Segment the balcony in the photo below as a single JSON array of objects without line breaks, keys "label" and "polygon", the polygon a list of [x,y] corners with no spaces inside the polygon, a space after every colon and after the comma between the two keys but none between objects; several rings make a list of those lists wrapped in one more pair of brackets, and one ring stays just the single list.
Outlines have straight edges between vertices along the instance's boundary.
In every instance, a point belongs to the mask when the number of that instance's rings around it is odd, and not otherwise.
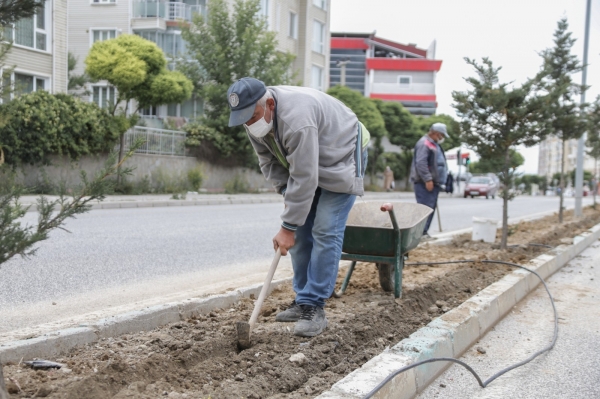
[{"label": "balcony", "polygon": [[191,22],[195,14],[205,15],[205,7],[200,5],[191,5],[181,2],[153,1],[151,0],[133,1],[133,18],[151,18],[162,19],[168,21],[184,21]]}]

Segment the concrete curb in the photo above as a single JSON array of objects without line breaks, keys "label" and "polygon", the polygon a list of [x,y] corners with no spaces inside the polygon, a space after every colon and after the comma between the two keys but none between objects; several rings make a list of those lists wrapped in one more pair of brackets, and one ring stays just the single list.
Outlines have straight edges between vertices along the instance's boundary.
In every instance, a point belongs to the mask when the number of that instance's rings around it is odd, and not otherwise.
[{"label": "concrete curb", "polygon": [[[519,268],[483,290],[456,308],[437,318],[396,345],[375,357],[337,383],[328,391],[319,396],[320,399],[357,399],[363,397],[394,371],[419,361],[439,357],[451,357],[458,358],[500,320],[522,299],[541,283],[535,275]],[[396,376],[373,397],[378,398],[412,398],[422,391],[451,365],[447,362],[436,362],[422,365]],[[573,238],[573,244],[559,246],[533,259],[525,266],[537,272],[542,278],[546,279],[600,238],[600,223],[587,231]]]},{"label": "concrete curb", "polygon": [[[279,198],[247,198],[215,199],[189,200],[165,200],[143,201],[124,201],[102,202],[91,204],[91,208],[95,210],[100,209],[119,209],[142,208],[174,207],[189,206],[216,205],[247,204],[274,203],[283,202],[283,197]],[[28,212],[34,212],[38,210],[36,204],[24,204],[29,207]]]}]

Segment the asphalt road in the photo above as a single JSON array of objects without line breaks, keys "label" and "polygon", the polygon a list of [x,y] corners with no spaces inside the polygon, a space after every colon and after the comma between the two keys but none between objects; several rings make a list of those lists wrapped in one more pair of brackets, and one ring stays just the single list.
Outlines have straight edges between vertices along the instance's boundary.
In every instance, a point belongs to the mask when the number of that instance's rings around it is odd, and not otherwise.
[{"label": "asphalt road", "polygon": [[[49,240],[42,242],[36,255],[28,259],[15,258],[1,266],[0,273],[0,341],[29,335],[41,331],[32,327],[47,323],[46,330],[141,307],[219,292],[263,281],[273,253],[271,239],[279,228],[282,203],[261,204],[96,210],[67,222],[66,227],[71,233],[59,230],[52,232]],[[444,232],[471,226],[471,216],[501,218],[502,200],[447,198],[442,195],[439,201]],[[519,197],[510,203],[510,218],[557,209],[559,199],[551,197]],[[290,258],[283,258],[276,277],[291,276]],[[437,232],[436,219],[429,233]],[[35,214],[30,212],[26,219],[34,221]],[[574,199],[567,199],[566,205],[572,205]],[[406,197],[397,201],[414,201]]]},{"label": "asphalt road", "polygon": [[[520,398],[535,399],[600,398],[600,310],[598,306],[600,273],[600,242],[596,242],[554,275],[549,278],[547,284],[556,304],[559,320],[558,339],[553,349],[541,355],[529,363],[513,370],[493,381],[484,389],[480,388],[473,376],[460,366],[453,365],[425,390],[417,399],[449,399],[460,398],[469,399]],[[459,359],[471,365],[484,381],[501,370],[525,359],[548,345],[552,340],[554,319],[550,302],[545,290],[540,286],[519,304],[474,346]],[[486,353],[479,353],[476,348],[482,348]]]}]

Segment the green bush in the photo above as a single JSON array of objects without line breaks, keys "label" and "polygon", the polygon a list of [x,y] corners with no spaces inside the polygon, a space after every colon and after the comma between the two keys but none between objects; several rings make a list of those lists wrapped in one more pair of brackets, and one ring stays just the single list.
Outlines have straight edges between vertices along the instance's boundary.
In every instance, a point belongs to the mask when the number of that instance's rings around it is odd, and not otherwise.
[{"label": "green bush", "polygon": [[152,191],[155,193],[168,193],[168,194],[185,192],[189,189],[187,177],[183,172],[177,173],[178,172],[170,173],[161,168],[158,168],[152,172],[151,180],[152,182]]},{"label": "green bush", "polygon": [[0,107],[0,113],[5,123],[0,132],[0,140],[5,156],[5,162],[13,167],[22,164],[47,164],[49,154],[65,155],[74,160],[84,155],[108,152],[114,147],[118,136],[117,120],[93,103],[84,102],[71,96],[63,94],[52,95],[44,90],[20,96]]},{"label": "green bush", "polygon": [[202,184],[204,176],[200,167],[196,167],[196,168],[188,170],[187,175],[188,182],[192,191],[198,191],[200,188]]},{"label": "green bush", "polygon": [[236,175],[234,178],[225,183],[225,193],[229,194],[246,193],[251,192],[249,185],[245,179],[239,175]]}]

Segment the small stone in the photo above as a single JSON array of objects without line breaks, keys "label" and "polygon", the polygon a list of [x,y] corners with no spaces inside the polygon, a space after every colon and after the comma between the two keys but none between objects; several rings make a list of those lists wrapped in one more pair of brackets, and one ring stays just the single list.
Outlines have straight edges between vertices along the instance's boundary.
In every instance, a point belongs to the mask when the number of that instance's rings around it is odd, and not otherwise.
[{"label": "small stone", "polygon": [[9,394],[15,394],[19,393],[19,389],[17,385],[11,381],[6,384],[6,388]]},{"label": "small stone", "polygon": [[450,311],[452,309],[447,306],[443,306],[445,307],[442,307],[442,311],[445,313]]},{"label": "small stone", "polygon": [[71,373],[72,371],[72,369],[66,367],[62,367],[60,370],[60,372],[67,374]]},{"label": "small stone", "polygon": [[181,398],[181,394],[177,392],[173,391],[169,393],[167,397],[171,399],[179,399]]},{"label": "small stone", "polygon": [[303,364],[307,361],[306,356],[302,353],[296,353],[289,358],[290,361],[294,363]]},{"label": "small stone", "polygon": [[441,383],[440,386],[441,388],[445,388],[446,386],[446,384]]},{"label": "small stone", "polygon": [[436,303],[435,303],[438,308],[443,308],[441,307],[447,306],[447,302],[441,300],[437,300]]},{"label": "small stone", "polygon": [[42,385],[35,394],[34,397],[46,397],[52,393],[52,388],[45,385]]},{"label": "small stone", "polygon": [[481,347],[478,347],[476,348],[477,352],[478,352],[482,354],[485,354],[486,352],[486,350],[485,349]]},{"label": "small stone", "polygon": [[236,375],[235,378],[236,381],[244,381],[246,377],[243,373],[240,373]]},{"label": "small stone", "polygon": [[428,310],[429,313],[438,313],[438,307],[436,305],[432,305],[434,306],[431,306]]},{"label": "small stone", "polygon": [[52,302],[52,305],[57,305],[57,303],[56,302]]}]

